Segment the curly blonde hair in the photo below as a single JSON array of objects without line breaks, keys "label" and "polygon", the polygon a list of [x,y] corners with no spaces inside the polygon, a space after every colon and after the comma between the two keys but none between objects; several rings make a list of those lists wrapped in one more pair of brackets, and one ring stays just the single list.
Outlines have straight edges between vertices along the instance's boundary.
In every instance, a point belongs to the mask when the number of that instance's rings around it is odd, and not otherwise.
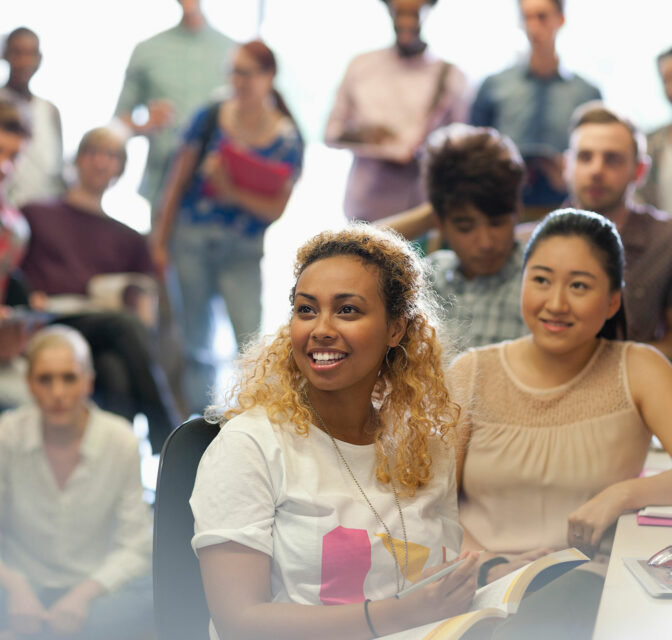
[{"label": "curly blonde hair", "polygon": [[[377,465],[376,474],[380,482],[389,483],[392,479],[404,494],[411,495],[430,480],[432,461],[428,451],[430,437],[439,437],[449,443],[459,414],[459,407],[451,401],[444,380],[441,342],[437,333],[439,308],[428,284],[422,263],[411,246],[395,232],[355,222],[341,231],[325,231],[312,238],[298,250],[294,271],[296,280],[310,264],[329,257],[352,256],[378,268],[380,289],[388,320],[406,319],[407,327],[399,347],[390,350],[382,365],[372,398],[379,411],[380,425],[376,440]],[[290,339],[290,329],[287,323],[277,333],[249,346],[241,360],[236,382],[227,395],[229,410],[211,406],[206,414],[212,421],[231,418],[255,406],[264,406],[272,422],[293,422],[298,433],[307,436],[312,417],[303,392],[306,380],[294,361]],[[295,285],[290,295],[290,303],[294,302]]]}]

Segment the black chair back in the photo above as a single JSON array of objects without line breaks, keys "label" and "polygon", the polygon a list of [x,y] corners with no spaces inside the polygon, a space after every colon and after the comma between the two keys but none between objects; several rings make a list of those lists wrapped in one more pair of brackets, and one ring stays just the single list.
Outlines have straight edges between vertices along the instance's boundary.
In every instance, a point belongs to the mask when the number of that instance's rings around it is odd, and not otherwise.
[{"label": "black chair back", "polygon": [[209,615],[202,584],[198,561],[190,545],[194,529],[194,519],[188,502],[192,491],[198,465],[204,451],[220,430],[219,426],[208,423],[201,417],[186,422],[173,431],[165,441],[161,454],[158,473],[154,514],[153,579],[154,589],[154,610],[158,640],[208,640]]}]

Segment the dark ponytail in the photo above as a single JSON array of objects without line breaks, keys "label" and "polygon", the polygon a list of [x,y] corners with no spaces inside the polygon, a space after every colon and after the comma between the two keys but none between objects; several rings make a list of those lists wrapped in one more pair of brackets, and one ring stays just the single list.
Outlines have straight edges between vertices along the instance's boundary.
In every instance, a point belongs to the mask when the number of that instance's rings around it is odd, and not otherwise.
[{"label": "dark ponytail", "polygon": [[[256,39],[241,45],[240,49],[252,57],[257,63],[262,71],[270,73],[274,75],[277,73],[277,65],[276,58],[272,50],[260,39]],[[290,110],[280,92],[273,85],[272,94],[277,110],[292,121],[302,145],[304,141],[299,125]]]}]

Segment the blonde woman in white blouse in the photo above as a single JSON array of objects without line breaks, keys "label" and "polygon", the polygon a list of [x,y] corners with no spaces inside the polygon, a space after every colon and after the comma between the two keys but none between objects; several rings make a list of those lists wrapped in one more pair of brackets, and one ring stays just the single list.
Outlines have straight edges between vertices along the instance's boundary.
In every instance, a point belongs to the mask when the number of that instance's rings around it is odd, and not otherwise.
[{"label": "blonde woman in white blouse", "polygon": [[28,383],[35,403],[6,413],[0,419],[0,638],[75,638],[80,639],[143,638],[151,630],[152,616],[150,571],[151,549],[151,527],[147,505],[143,503],[137,442],[127,421],[99,409],[89,401],[94,377],[89,347],[83,337],[73,329],[54,325],[35,334],[28,347]]}]

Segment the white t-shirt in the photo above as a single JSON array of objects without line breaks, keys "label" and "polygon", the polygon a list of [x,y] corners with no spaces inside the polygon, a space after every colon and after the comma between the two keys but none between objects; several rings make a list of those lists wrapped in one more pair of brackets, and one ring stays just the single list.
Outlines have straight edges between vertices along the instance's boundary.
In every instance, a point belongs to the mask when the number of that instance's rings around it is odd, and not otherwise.
[{"label": "white t-shirt", "polygon": [[[195,522],[194,550],[230,540],[271,555],[271,591],[273,601],[307,604],[344,604],[394,596],[397,588],[395,564],[384,528],[380,525],[338,456],[329,435],[311,425],[308,438],[298,435],[293,424],[273,425],[263,408],[254,408],[227,422],[201,459],[191,501]],[[399,497],[407,532],[409,557],[407,587],[424,569],[455,557],[460,550],[462,531],[458,523],[454,458],[451,448],[437,439],[429,445],[432,458],[432,480],[412,497]],[[339,441],[339,446],[355,476],[396,541],[397,556],[403,568],[404,549],[402,527],[391,488],[376,481],[374,445],[354,445]]]}]

